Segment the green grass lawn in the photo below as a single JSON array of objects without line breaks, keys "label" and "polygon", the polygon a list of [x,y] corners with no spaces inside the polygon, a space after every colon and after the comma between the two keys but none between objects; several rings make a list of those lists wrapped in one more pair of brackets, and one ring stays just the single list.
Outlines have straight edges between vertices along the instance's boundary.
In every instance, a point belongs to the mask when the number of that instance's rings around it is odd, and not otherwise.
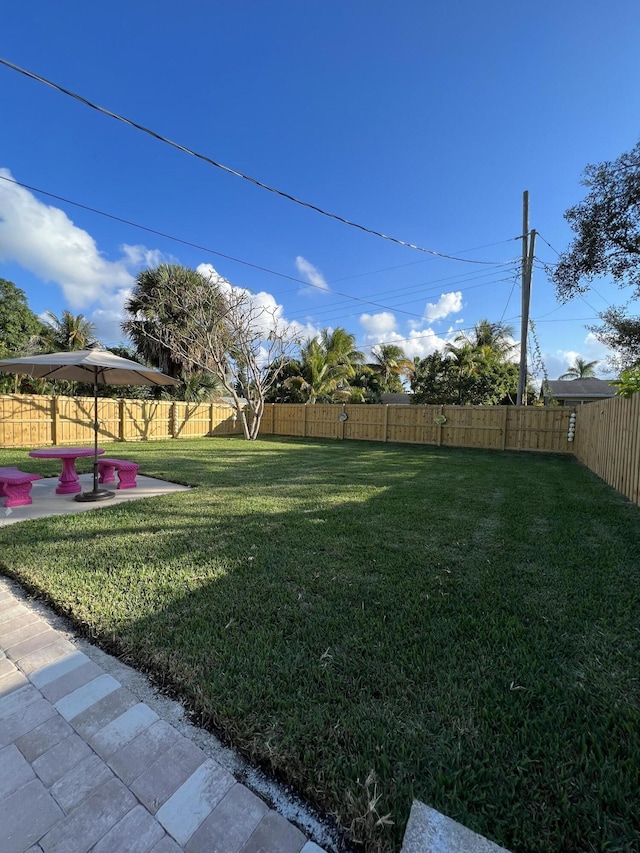
[{"label": "green grass lawn", "polygon": [[[640,850],[640,631],[640,511],[569,457],[344,442],[217,439],[117,445],[108,452],[140,462],[142,473],[198,486],[188,492],[0,528],[1,568],[46,596],[85,632],[179,693],[197,712],[200,720],[332,814],[370,850],[398,850],[414,796],[515,852]],[[0,451],[0,463],[55,474],[60,463],[28,459],[26,451]]]}]

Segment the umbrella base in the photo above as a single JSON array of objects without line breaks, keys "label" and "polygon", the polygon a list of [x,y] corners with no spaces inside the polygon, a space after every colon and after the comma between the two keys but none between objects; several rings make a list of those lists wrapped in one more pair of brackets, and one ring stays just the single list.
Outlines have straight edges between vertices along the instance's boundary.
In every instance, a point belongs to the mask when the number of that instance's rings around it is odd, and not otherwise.
[{"label": "umbrella base", "polygon": [[75,501],[82,502],[89,502],[105,500],[115,497],[115,493],[105,489],[94,489],[94,490],[81,493],[76,495]]}]

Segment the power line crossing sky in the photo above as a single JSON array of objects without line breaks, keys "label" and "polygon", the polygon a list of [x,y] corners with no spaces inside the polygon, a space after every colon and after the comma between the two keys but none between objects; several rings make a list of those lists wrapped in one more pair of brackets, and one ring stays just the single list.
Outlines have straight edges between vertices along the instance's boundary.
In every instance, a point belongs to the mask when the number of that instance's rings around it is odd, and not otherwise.
[{"label": "power line crossing sky", "polygon": [[[518,278],[522,190],[531,192],[531,226],[541,232],[533,281],[532,314],[550,378],[557,376],[577,354],[590,360],[607,355],[586,329],[607,306],[627,299],[604,280],[581,301],[559,307],[546,273],[571,237],[562,213],[582,197],[581,174],[586,164],[614,158],[637,142],[639,76],[636,48],[640,11],[634,3],[615,0],[604,11],[577,2],[537,4],[536,14],[499,0],[488,8],[469,3],[390,6],[377,0],[304,4],[282,0],[228,4],[115,2],[101,9],[71,0],[61,7],[40,9],[37,17],[19,3],[4,10],[0,50],[4,132],[0,179],[0,274],[24,289],[33,311],[81,311],[96,323],[104,342],[117,343],[123,299],[140,269],[166,260],[194,267],[208,263],[232,282],[252,289],[306,334],[341,324],[356,334],[361,349],[382,341],[401,341],[408,355],[425,355],[482,318],[518,325],[520,296]],[[156,138],[60,92],[62,88],[152,131]],[[12,65],[56,84],[58,90],[18,71]],[[160,140],[173,140],[196,157]]]}]

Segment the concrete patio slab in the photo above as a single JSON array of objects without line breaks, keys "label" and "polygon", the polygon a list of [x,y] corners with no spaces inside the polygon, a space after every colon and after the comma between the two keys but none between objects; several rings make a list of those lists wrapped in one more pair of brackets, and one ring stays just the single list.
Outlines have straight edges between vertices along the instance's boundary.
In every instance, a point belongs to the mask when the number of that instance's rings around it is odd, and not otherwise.
[{"label": "concrete patio slab", "polygon": [[[13,524],[18,522],[107,508],[123,503],[176,492],[188,491],[190,487],[141,475],[137,475],[137,488],[125,489],[110,488],[113,484],[109,484],[109,490],[114,492],[114,497],[108,500],[92,502],[77,502],[74,495],[60,495],[55,492],[58,482],[58,477],[48,477],[34,482],[31,493],[32,501],[31,505],[8,508],[0,506],[0,524]],[[93,482],[92,474],[81,474],[79,478],[83,491],[91,491]],[[3,615],[2,602],[0,602],[0,622]]]}]

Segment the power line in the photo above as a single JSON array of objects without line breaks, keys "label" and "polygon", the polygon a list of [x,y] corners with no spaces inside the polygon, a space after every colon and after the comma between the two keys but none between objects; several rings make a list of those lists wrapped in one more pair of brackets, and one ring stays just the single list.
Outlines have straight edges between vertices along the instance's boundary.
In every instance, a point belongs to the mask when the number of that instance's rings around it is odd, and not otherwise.
[{"label": "power line", "polygon": [[[318,317],[322,317],[324,322],[330,321],[333,317],[325,315],[338,311],[337,317],[346,319],[351,317],[358,316],[358,312],[350,314],[344,314],[340,309],[343,303],[338,303],[334,308],[330,309],[313,312],[313,321],[316,322]],[[465,292],[472,289],[483,287],[487,287],[494,284],[511,281],[511,276],[500,279],[495,279],[491,281],[469,286],[465,288],[460,288],[460,292]],[[398,305],[409,304],[418,301],[414,298],[409,301],[386,307],[390,312],[409,313],[407,312],[402,312]],[[304,318],[308,312],[303,311],[299,311],[288,315],[290,320],[294,320]],[[425,318],[424,311],[421,313],[415,313],[414,316],[418,317],[426,322],[438,322],[438,320],[429,320]]]},{"label": "power line", "polygon": [[549,248],[550,248],[560,257],[561,253],[544,238],[540,233],[541,232],[537,232],[538,235]]},{"label": "power line", "polygon": [[[480,278],[491,276],[493,280],[475,285],[462,286],[460,281],[451,284],[451,278],[461,278],[458,276],[443,278],[391,290],[380,291],[369,295],[373,297],[379,297],[388,294],[403,294],[429,285],[428,289],[422,291],[408,300],[395,304],[410,304],[442,291],[442,282],[450,282],[447,286],[462,292],[480,287],[488,286],[494,283],[511,280],[512,277],[495,279],[496,269],[489,272],[471,276],[465,276],[464,281],[474,281]],[[345,305],[344,301],[339,301],[327,304],[323,308],[313,311],[314,317],[329,313]],[[297,313],[303,316],[310,312],[305,309],[300,309]],[[395,306],[386,306],[393,311]]]},{"label": "power line", "polygon": [[514,275],[512,286],[506,303],[499,321],[499,324],[502,324],[513,294],[517,281],[517,279]]},{"label": "power line", "polygon": [[[50,192],[26,184],[0,174],[1,180],[18,186],[90,212],[155,235],[199,250],[269,274],[326,292],[324,287],[226,254],[187,240],[170,235],[160,231],[103,211]],[[332,289],[332,293],[344,299],[383,309],[392,311],[396,310],[410,316],[422,317],[419,314],[398,309],[388,305],[337,291]],[[458,278],[460,275],[450,278]]]},{"label": "power line", "polygon": [[318,206],[300,199],[230,167],[224,165],[205,155],[169,139],[161,134],[115,112],[102,107],[46,78],[18,66],[5,59],[0,57],[1,64],[29,78],[46,85],[66,95],[106,116],[132,127],[174,148],[198,159],[225,172],[249,182],[258,187],[343,224],[388,241],[440,258],[475,264],[493,264],[496,262],[474,260],[441,253],[385,234],[325,210]]},{"label": "power line", "polygon": [[26,184],[0,174],[0,179],[37,193],[120,223],[199,250],[266,273],[308,286],[313,286],[309,282],[229,255],[181,238],[173,236],[157,230],[92,207],[87,205]]},{"label": "power line", "polygon": [[[372,271],[355,274],[337,279],[333,279],[330,283],[336,283],[352,279],[371,275],[426,263],[433,258],[428,258],[418,261],[410,262],[380,269]],[[521,238],[510,238],[484,245],[456,251],[456,256],[479,250],[509,243]],[[504,261],[502,262],[495,262],[495,266],[506,265],[514,261]],[[486,264],[492,262],[482,262]]]}]

